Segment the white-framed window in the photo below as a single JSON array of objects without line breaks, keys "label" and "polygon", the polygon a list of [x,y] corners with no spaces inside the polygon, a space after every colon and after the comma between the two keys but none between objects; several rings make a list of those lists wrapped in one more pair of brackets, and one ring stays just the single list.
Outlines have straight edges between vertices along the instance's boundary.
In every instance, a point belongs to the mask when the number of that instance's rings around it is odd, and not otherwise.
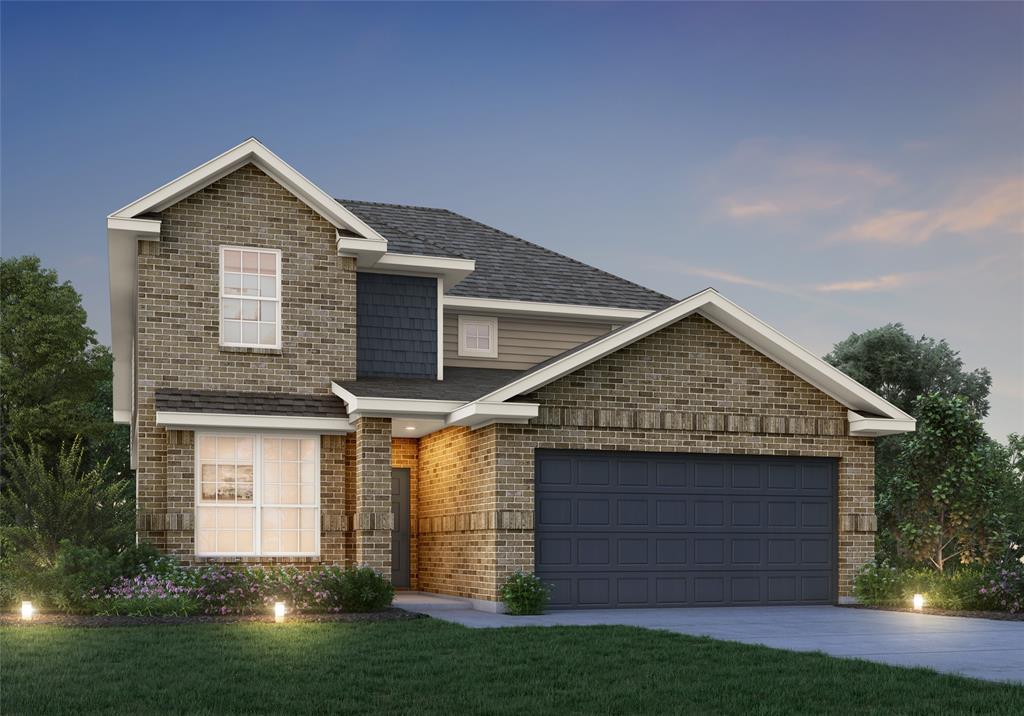
[{"label": "white-framed window", "polygon": [[220,345],[227,346],[269,348],[279,348],[281,332],[281,254],[280,250],[220,246]]},{"label": "white-framed window", "polygon": [[255,433],[205,432],[196,434],[196,484],[195,551],[198,556],[318,556],[320,527],[319,490],[319,437],[314,435],[286,435]]},{"label": "white-framed window", "polygon": [[458,356],[497,358],[497,319],[493,317],[482,317],[459,315],[458,322]]}]

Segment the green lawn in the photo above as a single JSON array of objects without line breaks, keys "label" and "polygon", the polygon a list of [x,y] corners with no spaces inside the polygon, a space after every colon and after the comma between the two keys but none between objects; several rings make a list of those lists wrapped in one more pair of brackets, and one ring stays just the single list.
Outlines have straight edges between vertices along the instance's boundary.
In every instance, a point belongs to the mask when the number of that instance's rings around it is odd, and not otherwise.
[{"label": "green lawn", "polygon": [[623,627],[539,628],[473,630],[424,618],[405,622],[367,623],[248,624],[110,628],[13,627],[0,629],[3,713],[259,713],[360,712],[458,715],[464,713],[532,714],[541,713],[823,713],[1024,713],[1024,687],[992,684],[932,673]]}]

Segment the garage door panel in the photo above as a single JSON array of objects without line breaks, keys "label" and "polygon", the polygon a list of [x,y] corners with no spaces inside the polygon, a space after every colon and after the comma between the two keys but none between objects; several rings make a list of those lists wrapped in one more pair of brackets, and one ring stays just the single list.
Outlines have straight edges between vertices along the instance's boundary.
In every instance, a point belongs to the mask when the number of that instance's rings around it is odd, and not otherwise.
[{"label": "garage door panel", "polygon": [[835,597],[835,462],[830,460],[763,457],[538,451],[536,565],[538,575],[553,587],[552,608],[591,608],[645,606],[832,603]]}]

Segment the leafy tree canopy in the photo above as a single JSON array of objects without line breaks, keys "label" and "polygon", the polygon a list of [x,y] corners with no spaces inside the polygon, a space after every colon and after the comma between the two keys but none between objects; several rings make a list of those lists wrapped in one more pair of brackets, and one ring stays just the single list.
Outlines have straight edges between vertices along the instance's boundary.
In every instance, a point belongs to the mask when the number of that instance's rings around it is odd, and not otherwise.
[{"label": "leafy tree canopy", "polygon": [[988,397],[991,385],[991,376],[986,368],[966,371],[958,352],[952,349],[946,341],[923,336],[916,339],[908,333],[901,323],[895,323],[858,333],[853,333],[845,340],[835,345],[825,360],[901,409],[915,415],[915,400],[920,396],[932,393],[948,396],[962,396],[981,417],[987,415],[989,408]]},{"label": "leafy tree canopy", "polygon": [[38,257],[24,256],[0,260],[0,415],[4,441],[33,442],[52,457],[63,443],[69,444],[80,434],[85,440],[88,458],[95,463],[112,456],[114,474],[127,475],[127,430],[112,424],[109,386],[112,376],[112,358],[108,349],[97,344],[94,331],[86,325],[86,313],[81,304],[81,297],[69,282],[60,282],[55,271],[41,267]]},{"label": "leafy tree canopy", "polygon": [[916,432],[907,437],[891,474],[880,477],[879,491],[886,496],[887,503],[879,505],[881,521],[891,524],[898,552],[913,559],[928,562],[942,572],[950,562],[984,560],[1001,556],[1008,546],[1006,503],[1010,484],[1010,464],[1007,450],[986,436],[977,411],[965,398],[933,393],[919,397],[914,406],[918,421]]}]

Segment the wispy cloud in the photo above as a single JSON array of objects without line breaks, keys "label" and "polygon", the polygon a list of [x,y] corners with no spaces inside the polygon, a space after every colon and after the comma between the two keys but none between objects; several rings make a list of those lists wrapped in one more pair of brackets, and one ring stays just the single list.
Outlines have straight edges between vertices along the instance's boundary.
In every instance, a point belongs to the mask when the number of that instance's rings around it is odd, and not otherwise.
[{"label": "wispy cloud", "polygon": [[852,292],[873,292],[888,291],[901,288],[915,282],[920,278],[920,274],[908,273],[890,274],[873,278],[854,280],[840,281],[816,285],[813,290],[825,293]]},{"label": "wispy cloud", "polygon": [[686,273],[706,278],[715,281],[721,281],[725,283],[753,287],[778,293],[791,294],[798,293],[793,289],[783,284],[765,281],[729,272],[694,266],[682,266],[681,269]]},{"label": "wispy cloud", "polygon": [[939,235],[948,234],[982,234],[999,230],[1014,233],[1024,233],[1024,178],[1015,177],[991,184],[983,189],[928,209],[906,210],[889,210],[854,225],[834,235],[837,240],[917,245],[927,242]]},{"label": "wispy cloud", "polygon": [[776,218],[828,211],[874,194],[881,189],[894,186],[899,182],[894,174],[871,162],[846,155],[831,147],[814,145],[786,146],[764,141],[750,141],[740,145],[709,172],[711,189],[715,196],[714,202],[721,214],[738,221]]}]

